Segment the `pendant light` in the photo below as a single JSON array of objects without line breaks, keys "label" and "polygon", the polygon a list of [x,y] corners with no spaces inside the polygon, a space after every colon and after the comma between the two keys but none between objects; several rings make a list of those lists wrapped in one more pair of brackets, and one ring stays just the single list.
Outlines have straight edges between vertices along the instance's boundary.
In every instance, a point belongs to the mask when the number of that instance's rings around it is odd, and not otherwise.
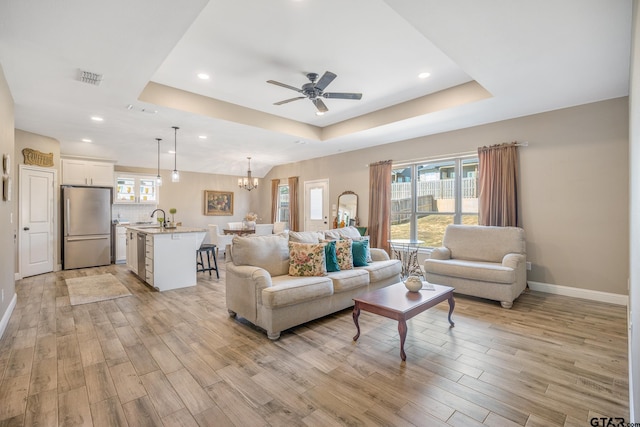
[{"label": "pendant light", "polygon": [[156,181],[157,186],[161,186],[162,184],[162,178],[160,175],[160,144],[161,138],[156,138],[157,142],[158,158],[158,165]]},{"label": "pendant light", "polygon": [[258,187],[258,179],[256,178],[252,178],[251,171],[250,163],[251,157],[247,157],[248,161],[248,168],[247,177],[238,179],[238,183],[239,187],[244,189],[248,191],[250,191]]},{"label": "pendant light", "polygon": [[180,128],[176,126],[173,126],[174,132],[174,169],[172,172],[171,176],[172,182],[179,182],[180,176],[179,178],[179,173],[177,170],[176,164],[177,152],[177,130]]}]

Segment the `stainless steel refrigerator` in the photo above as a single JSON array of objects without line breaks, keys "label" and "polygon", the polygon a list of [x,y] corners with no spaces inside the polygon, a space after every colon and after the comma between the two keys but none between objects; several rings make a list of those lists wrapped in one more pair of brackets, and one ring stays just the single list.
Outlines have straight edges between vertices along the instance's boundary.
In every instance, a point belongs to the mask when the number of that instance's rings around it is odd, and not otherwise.
[{"label": "stainless steel refrigerator", "polygon": [[62,250],[63,270],[106,265],[111,264],[111,214],[112,188],[62,186],[62,216],[63,246]]}]

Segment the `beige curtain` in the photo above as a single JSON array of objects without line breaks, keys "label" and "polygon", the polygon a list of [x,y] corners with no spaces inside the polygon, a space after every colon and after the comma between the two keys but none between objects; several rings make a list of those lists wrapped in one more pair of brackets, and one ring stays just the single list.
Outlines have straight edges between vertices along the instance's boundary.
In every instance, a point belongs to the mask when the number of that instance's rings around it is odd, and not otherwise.
[{"label": "beige curtain", "polygon": [[520,220],[518,210],[518,147],[516,143],[507,143],[478,148],[479,162],[479,194],[478,198],[479,212],[479,224],[489,226],[519,226]]},{"label": "beige curtain", "polygon": [[388,242],[390,238],[391,191],[391,179],[392,161],[388,160],[375,163],[369,165],[370,175],[369,214],[368,233],[370,237],[370,246],[383,249],[390,253],[390,246]]},{"label": "beige curtain", "polygon": [[274,223],[277,221],[278,199],[278,195],[279,179],[273,179],[271,182],[271,204],[272,202],[271,211],[271,222]]},{"label": "beige curtain", "polygon": [[298,188],[298,177],[288,177],[289,193],[289,230],[294,231],[299,231],[299,223]]}]

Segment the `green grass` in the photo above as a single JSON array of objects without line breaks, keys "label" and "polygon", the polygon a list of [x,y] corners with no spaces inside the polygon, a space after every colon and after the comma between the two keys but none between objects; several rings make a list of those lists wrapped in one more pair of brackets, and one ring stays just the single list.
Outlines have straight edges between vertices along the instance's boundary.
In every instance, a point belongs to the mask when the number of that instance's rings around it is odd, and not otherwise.
[{"label": "green grass", "polygon": [[[418,219],[418,239],[424,241],[423,246],[430,247],[437,247],[441,246],[444,233],[446,226],[453,223],[453,215],[430,215]],[[405,239],[410,237],[410,223],[391,225],[391,239]],[[473,225],[477,225],[477,215],[463,215],[462,220],[462,224]]]}]

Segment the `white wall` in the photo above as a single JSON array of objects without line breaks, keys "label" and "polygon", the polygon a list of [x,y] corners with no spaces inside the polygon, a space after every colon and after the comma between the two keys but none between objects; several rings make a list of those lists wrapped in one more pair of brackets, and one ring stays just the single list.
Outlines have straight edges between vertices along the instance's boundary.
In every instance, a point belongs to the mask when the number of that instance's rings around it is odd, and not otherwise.
[{"label": "white wall", "polygon": [[[12,218],[14,209],[14,197],[11,202],[3,201],[0,194],[0,233],[0,245],[4,248],[0,257],[0,337],[5,330],[11,313],[16,301],[15,286],[15,255],[16,243],[14,237],[17,231],[17,217]],[[12,162],[10,174],[15,185],[16,179],[16,172],[14,152],[15,139],[14,132],[14,103],[2,68],[0,65],[0,160],[4,154],[10,154]],[[17,187],[13,185],[13,194],[15,194]]]},{"label": "white wall", "polygon": [[640,1],[634,0],[633,17],[632,52],[630,90],[630,153],[629,157],[630,173],[630,260],[629,321],[630,325],[629,338],[630,404],[631,422],[640,422],[640,166],[640,29]]},{"label": "white wall", "polygon": [[[359,194],[359,216],[364,227],[368,222],[369,174],[367,164],[383,160],[403,161],[450,155],[454,153],[476,152],[478,147],[512,141],[529,141],[529,146],[520,149],[522,223],[527,236],[528,260],[534,264],[528,280],[550,285],[616,294],[626,296],[629,264],[629,217],[628,112],[628,101],[625,97],[409,140],[276,167],[264,178],[266,188],[272,178],[300,177],[301,187],[304,181],[326,178],[330,179],[330,196],[333,204],[343,190],[352,190]],[[260,205],[270,209],[269,189],[260,192]]]}]

